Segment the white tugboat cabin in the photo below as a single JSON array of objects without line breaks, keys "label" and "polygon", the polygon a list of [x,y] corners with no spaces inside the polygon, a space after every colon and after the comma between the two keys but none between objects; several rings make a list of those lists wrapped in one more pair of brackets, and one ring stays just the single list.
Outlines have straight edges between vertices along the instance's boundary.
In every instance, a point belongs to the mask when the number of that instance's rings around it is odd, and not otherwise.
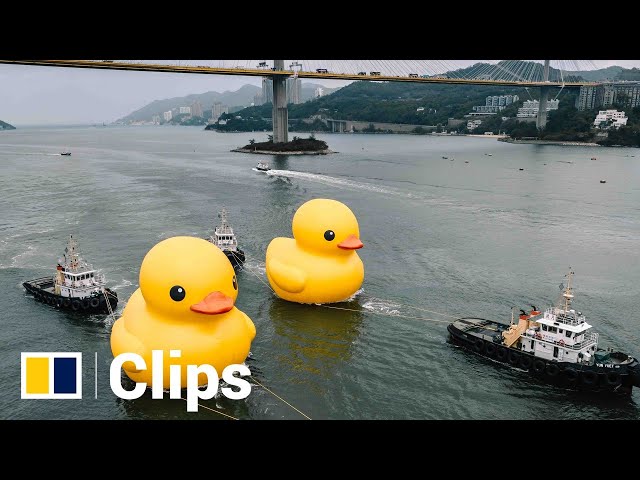
[{"label": "white tugboat cabin", "polygon": [[593,325],[588,324],[583,314],[570,307],[573,297],[571,283],[573,272],[569,272],[567,285],[563,292],[564,305],[547,308],[542,316],[539,312],[532,311],[526,318],[530,325],[520,337],[520,346],[522,350],[545,360],[563,362],[591,364],[598,345],[598,334],[590,331]]},{"label": "white tugboat cabin", "polygon": [[232,227],[229,224],[227,218],[227,211],[223,208],[219,215],[218,215],[221,220],[220,225],[216,226],[213,235],[209,236],[208,240],[223,251],[231,263],[234,268],[238,268],[242,266],[245,260],[245,254],[238,246],[238,242]]},{"label": "white tugboat cabin", "polygon": [[80,256],[76,240],[70,235],[63,257],[59,260],[56,273],[54,277],[54,294],[64,297],[83,299],[98,294],[102,295],[105,287],[105,280],[104,276],[95,270],[92,265],[83,260]]}]

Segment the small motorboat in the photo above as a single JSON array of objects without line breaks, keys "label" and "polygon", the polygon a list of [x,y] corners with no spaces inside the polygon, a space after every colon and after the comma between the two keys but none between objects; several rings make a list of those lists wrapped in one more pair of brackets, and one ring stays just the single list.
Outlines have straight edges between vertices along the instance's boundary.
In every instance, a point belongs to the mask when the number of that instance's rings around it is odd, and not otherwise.
[{"label": "small motorboat", "polygon": [[442,159],[448,159],[448,157],[446,156],[442,156]]},{"label": "small motorboat", "polygon": [[597,160],[597,158],[595,157],[591,157],[592,162],[593,161]]},{"label": "small motorboat", "polygon": [[67,151],[63,151],[65,152],[61,152],[60,155],[65,156],[70,156],[71,154],[71,152]]},{"label": "small motorboat", "polygon": [[259,171],[269,171],[270,169],[269,165],[266,163],[259,162],[255,168]]},{"label": "small motorboat", "polygon": [[600,180],[601,185],[602,184],[606,183],[606,180]]},{"label": "small motorboat", "polygon": [[523,171],[524,169],[523,168],[519,168],[519,171]]}]

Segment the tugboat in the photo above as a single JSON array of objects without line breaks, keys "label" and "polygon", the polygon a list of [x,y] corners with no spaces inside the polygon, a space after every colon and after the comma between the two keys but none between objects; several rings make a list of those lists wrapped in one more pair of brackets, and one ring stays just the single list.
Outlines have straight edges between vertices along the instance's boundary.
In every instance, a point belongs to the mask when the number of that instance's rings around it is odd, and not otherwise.
[{"label": "tugboat", "polygon": [[597,392],[612,392],[622,395],[630,395],[633,386],[640,388],[640,365],[637,359],[622,352],[598,348],[598,334],[591,331],[592,325],[588,324],[584,315],[570,306],[574,296],[572,292],[571,281],[574,272],[569,271],[567,284],[557,305],[546,309],[543,314],[534,305],[529,313],[522,310],[517,324],[513,322],[513,313],[510,325],[486,319],[470,317],[460,318],[448,326],[451,342],[468,349],[479,355],[526,371],[533,376],[564,388]]},{"label": "tugboat", "polygon": [[217,215],[221,220],[221,225],[217,226],[214,231],[214,235],[209,237],[207,240],[214,244],[223,251],[235,269],[241,268],[245,260],[245,254],[238,246],[237,238],[236,237],[231,226],[230,227],[227,221],[227,213],[225,208]]},{"label": "tugboat", "polygon": [[35,279],[23,283],[24,288],[37,300],[55,307],[76,312],[105,312],[112,313],[117,306],[118,298],[116,293],[105,286],[105,277],[80,257],[76,240],[70,235],[64,255],[58,262],[55,275]]},{"label": "tugboat", "polygon": [[259,162],[255,168],[259,171],[269,171],[270,169],[269,165],[266,163]]}]

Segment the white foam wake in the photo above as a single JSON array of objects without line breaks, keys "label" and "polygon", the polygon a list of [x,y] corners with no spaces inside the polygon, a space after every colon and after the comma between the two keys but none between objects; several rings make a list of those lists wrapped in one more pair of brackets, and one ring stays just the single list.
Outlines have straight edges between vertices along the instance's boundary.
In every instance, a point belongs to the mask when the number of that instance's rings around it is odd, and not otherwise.
[{"label": "white foam wake", "polygon": [[379,193],[390,195],[407,196],[406,192],[401,192],[385,187],[379,185],[355,181],[347,179],[312,173],[286,170],[268,170],[266,175],[301,179],[320,183],[341,188],[355,189]]}]

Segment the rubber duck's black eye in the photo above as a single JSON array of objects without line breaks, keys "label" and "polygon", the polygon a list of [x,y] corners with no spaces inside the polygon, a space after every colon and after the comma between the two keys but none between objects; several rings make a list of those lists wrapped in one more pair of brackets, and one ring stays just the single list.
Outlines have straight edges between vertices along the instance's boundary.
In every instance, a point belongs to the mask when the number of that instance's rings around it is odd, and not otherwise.
[{"label": "rubber duck's black eye", "polygon": [[324,238],[328,241],[333,241],[335,238],[335,233],[331,230],[326,230],[324,234]]},{"label": "rubber duck's black eye", "polygon": [[181,301],[185,298],[186,294],[186,293],[183,287],[179,286],[173,286],[170,290],[170,296],[173,300],[177,302]]},{"label": "rubber duck's black eye", "polygon": [[236,276],[234,274],[233,279],[233,286],[234,290],[237,290],[238,289]]}]

